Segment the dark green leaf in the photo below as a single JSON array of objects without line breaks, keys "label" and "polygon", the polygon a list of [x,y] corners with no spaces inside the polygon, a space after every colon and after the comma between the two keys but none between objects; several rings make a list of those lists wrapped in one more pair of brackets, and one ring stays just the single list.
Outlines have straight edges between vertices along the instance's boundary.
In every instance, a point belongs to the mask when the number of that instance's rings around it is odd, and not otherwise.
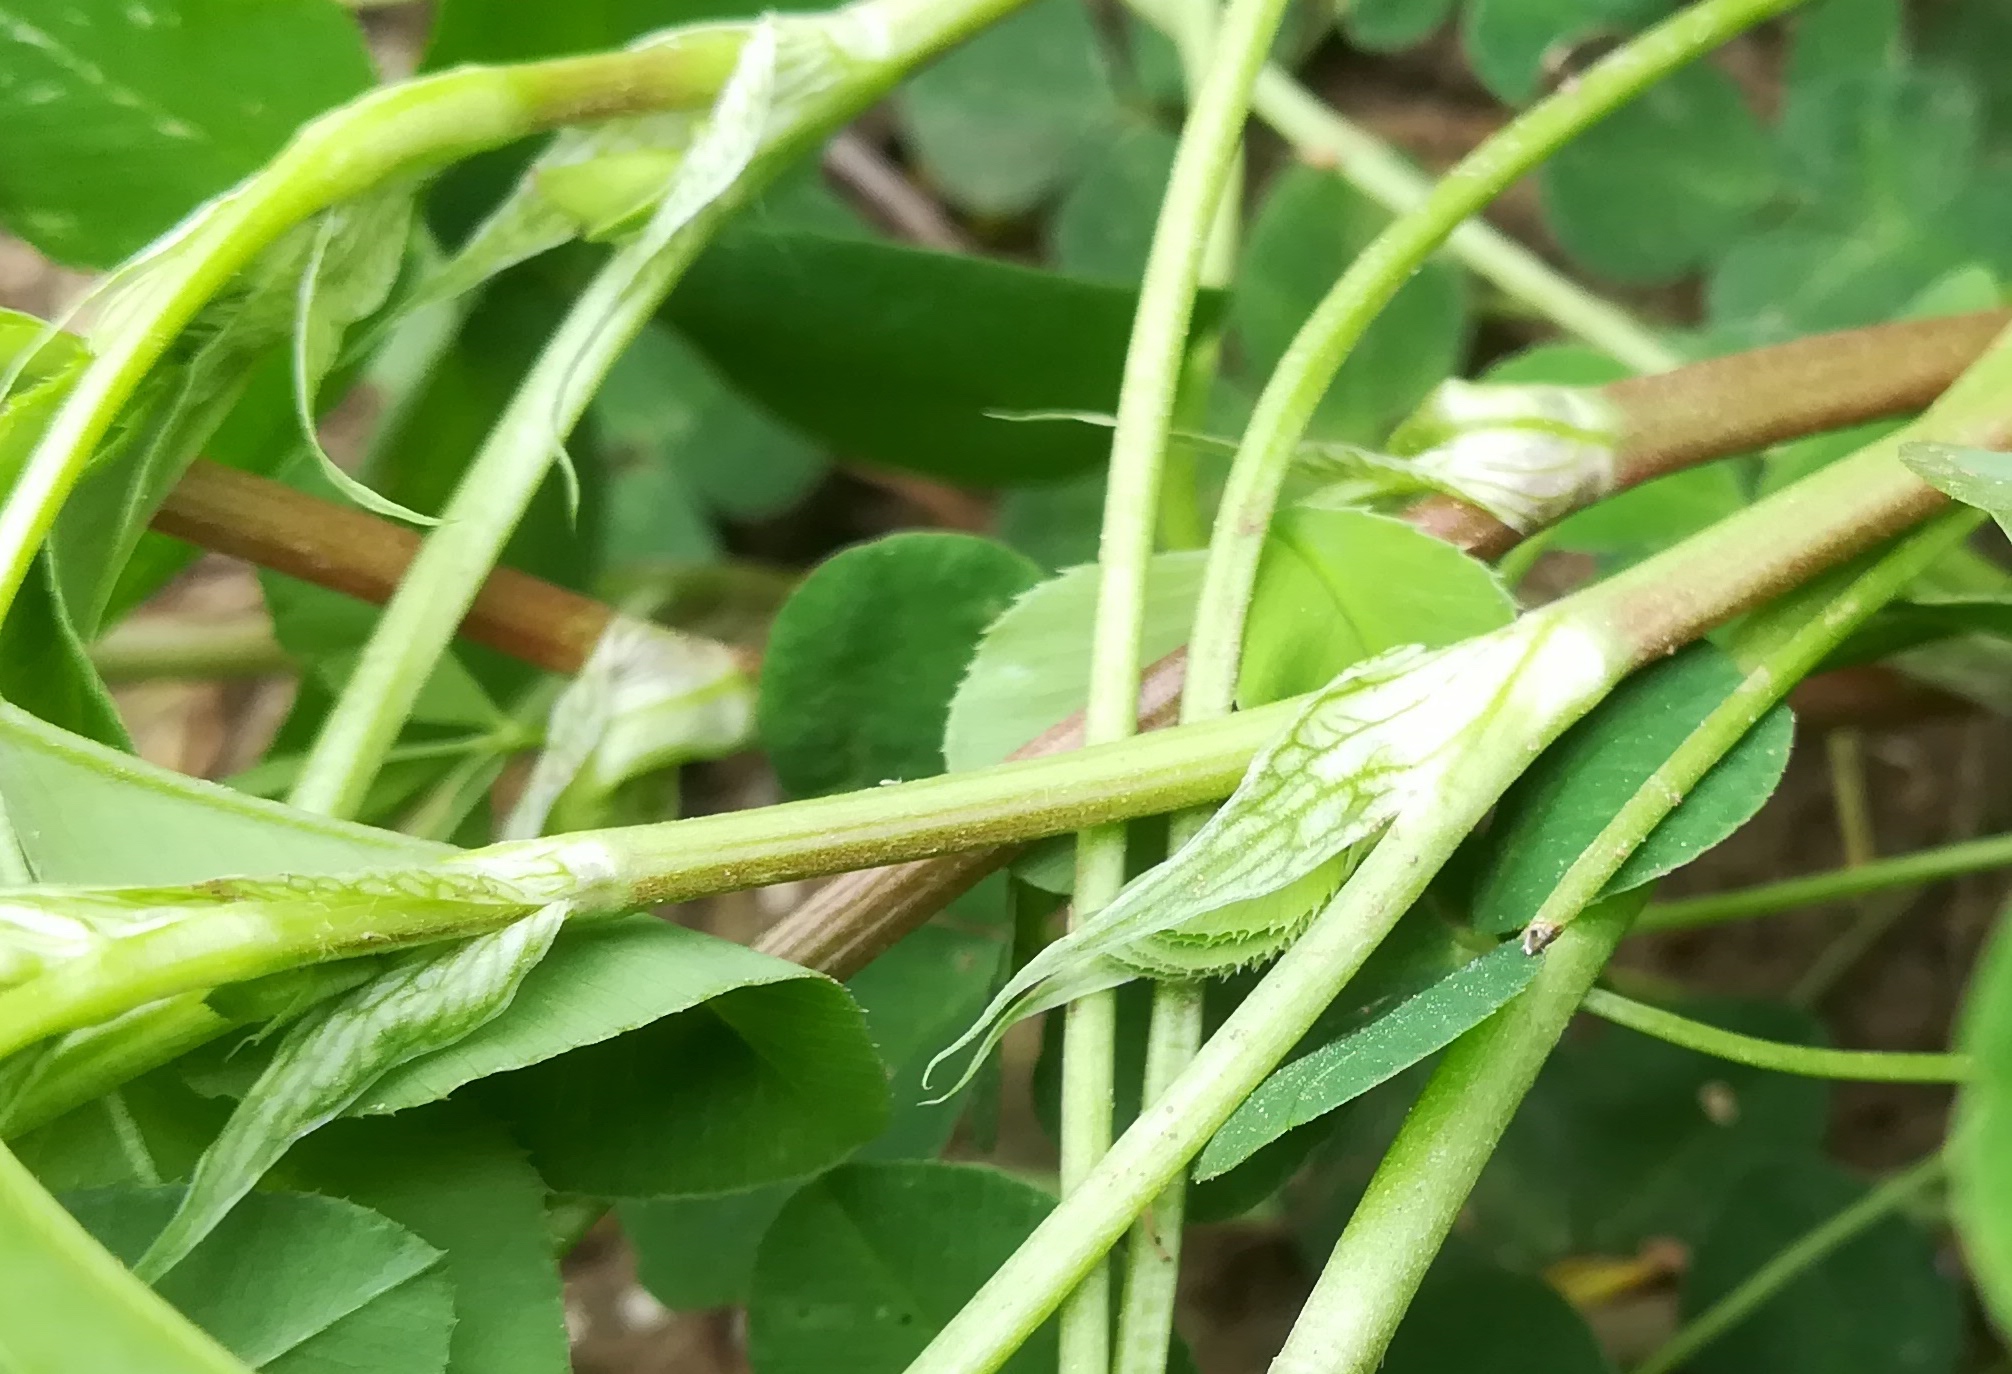
[{"label": "dark green leaf", "polygon": [[1976,1074],[1960,1091],[1951,1157],[1954,1213],[1983,1301],[2001,1330],[2012,1334],[2012,1172],[2004,1164],[2012,1155],[2012,922],[2002,918],[1973,974],[1961,1022],[1959,1045],[1976,1063]]},{"label": "dark green leaf", "polygon": [[802,233],[749,230],[723,237],[695,264],[668,304],[669,317],[743,396],[845,456],[974,482],[1019,483],[1050,480],[1100,464],[1108,450],[1108,435],[1093,427],[1018,424],[989,417],[988,411],[1113,410],[1135,302],[1132,291],[1001,263],[874,242]]},{"label": "dark green leaf", "polygon": [[[1536,1267],[1570,1254],[1628,1254],[1659,1235],[1695,1243],[1710,1222],[1729,1180],[1767,1161],[1813,1163],[1821,1150],[1828,1115],[1829,1085],[1729,1063],[1616,1027],[1600,1026],[1568,1039],[1550,1060],[1505,1135],[1471,1199],[1476,1233],[1499,1258],[1517,1267]],[[1821,1034],[1809,1017],[1779,1004],[1718,999],[1678,1005],[1675,1010],[1743,1033],[1798,1043],[1814,1043]]]},{"label": "dark green leaf", "polygon": [[[1525,925],[1561,877],[1622,806],[1744,677],[1729,657],[1713,646],[1701,643],[1634,675],[1554,744],[1505,795],[1483,844],[1486,856],[1474,903],[1474,923],[1483,930],[1502,933]],[[1792,742],[1793,719],[1786,707],[1777,707],[1737,743],[1631,855],[1607,886],[1608,895],[1629,890],[1681,866],[1719,843],[1753,816],[1780,780]]]},{"label": "dark green leaf", "polygon": [[1103,130],[1115,119],[1116,106],[1096,32],[1083,0],[1039,0],[991,26],[912,78],[897,102],[908,140],[927,175],[956,205],[983,216],[1017,215],[1032,209],[1061,189],[1078,171]]},{"label": "dark green leaf", "polygon": [[1584,1319],[1543,1279],[1494,1266],[1457,1239],[1435,1259],[1384,1356],[1380,1374],[1608,1374],[1613,1368]]},{"label": "dark green leaf", "polygon": [[198,205],[262,165],[303,120],[358,93],[373,82],[372,66],[352,19],[329,0],[42,0],[9,0],[3,15],[7,43],[0,45],[0,88],[7,92],[0,127],[0,216],[10,229],[60,261],[103,267],[126,257]]},{"label": "dark green leaf", "polygon": [[1499,628],[1514,618],[1515,605],[1488,567],[1405,522],[1355,509],[1310,503],[1285,509],[1274,519],[1262,554],[1248,616],[1238,689],[1238,702],[1247,708],[1320,689],[1351,664],[1407,643],[1438,647]]},{"label": "dark green leaf", "polygon": [[298,1144],[274,1174],[281,1183],[366,1205],[445,1253],[440,1271],[454,1288],[454,1319],[447,1374],[563,1374],[569,1367],[560,1283],[546,1220],[546,1185],[500,1129],[464,1103],[447,1103],[388,1119],[338,1122]]},{"label": "dark green leaf", "polygon": [[[1388,222],[1390,214],[1331,174],[1297,165],[1275,181],[1250,230],[1237,279],[1232,314],[1248,371],[1255,376],[1268,375],[1303,322],[1345,268]],[[1436,261],[1421,269],[1379,314],[1324,397],[1315,428],[1322,436],[1376,443],[1454,369],[1465,349],[1468,329],[1463,282],[1448,265]]]},{"label": "dark green leaf", "polygon": [[[446,1369],[454,1290],[441,1267],[441,1252],[375,1212],[339,1199],[275,1193],[253,1194],[211,1237],[158,1285],[159,1293],[253,1367],[290,1374],[346,1374],[360,1367],[389,1374],[438,1374]],[[174,1209],[180,1189],[98,1189],[66,1196],[64,1203],[100,1242],[127,1264],[134,1262]]]},{"label": "dark green leaf", "polygon": [[1542,962],[1509,943],[1476,960],[1366,1024],[1275,1070],[1217,1132],[1194,1165],[1197,1179],[1213,1178],[1238,1165],[1283,1134],[1325,1115],[1437,1051],[1488,1017],[1529,984]]},{"label": "dark green leaf", "polygon": [[[1958,1368],[1964,1345],[1963,1303],[1957,1287],[1942,1269],[1931,1237],[1905,1218],[1889,1216],[1804,1271],[1760,1308],[1698,1352],[1684,1367],[1695,1374],[1896,1374],[1950,1374]],[[1774,1165],[1748,1174],[1730,1190],[1693,1258],[1683,1289],[1683,1313],[1693,1316],[1728,1294],[1780,1251],[1863,1196],[1865,1187],[1826,1162],[1812,1159],[1796,1165]]]},{"label": "dark green leaf", "polygon": [[1423,41],[1444,24],[1453,11],[1455,0],[1355,0],[1343,8],[1342,25],[1349,38],[1356,46],[1375,52],[1390,52],[1405,49]]},{"label": "dark green leaf", "polygon": [[314,816],[159,768],[55,729],[14,708],[0,704],[0,801],[40,881],[76,884],[173,884],[248,872],[340,873],[404,862],[443,850],[410,837]]},{"label": "dark green leaf", "polygon": [[1091,162],[1058,207],[1048,229],[1052,257],[1059,269],[1085,277],[1135,283],[1141,279],[1173,162],[1177,139],[1159,126],[1142,124],[1123,129]]},{"label": "dark green leaf", "polygon": [[1036,565],[1001,545],[963,533],[916,532],[897,534],[843,551],[825,562],[801,583],[772,625],[761,676],[759,716],[762,739],[781,782],[794,794],[808,796],[875,786],[882,781],[932,776],[944,769],[944,724],[960,681],[984,632],[1040,575]]},{"label": "dark green leaf", "polygon": [[1095,561],[1105,490],[1105,473],[1098,469],[1061,482],[1007,491],[999,503],[996,524],[998,537],[1052,572]]},{"label": "dark green leaf", "polygon": [[1627,282],[1659,282],[1674,279],[1719,255],[1772,195],[1776,184],[1775,158],[1765,135],[1733,80],[1711,66],[1700,63],[1674,72],[1567,144],[1544,165],[1541,184],[1548,219],[1564,247],[1591,270]]},{"label": "dark green leaf", "polygon": [[1986,635],[2000,639],[2012,639],[2012,596],[1976,596],[1890,602],[1828,655],[1820,667],[1820,671],[1880,660],[1922,645],[1968,635]]},{"label": "dark green leaf", "polygon": [[1802,7],[1793,18],[1792,38],[1785,79],[1789,104],[1839,79],[1900,67],[1906,48],[1900,0],[1820,0]]},{"label": "dark green leaf", "polygon": [[1476,75],[1495,95],[1512,104],[1524,104],[1536,96],[1548,75],[1547,66],[1575,45],[1591,39],[1625,37],[1670,9],[1669,0],[1475,0],[1466,8],[1462,28],[1463,47]]},{"label": "dark green leaf", "polygon": [[1978,152],[1980,116],[1975,89],[1950,75],[1884,67],[1836,72],[1799,90],[1786,109],[1780,135],[1784,169],[1794,191],[1842,224],[1857,219],[1926,221],[1972,176]]},{"label": "dark green leaf", "polygon": [[[840,1352],[847,1374],[899,1374],[1054,1206],[1048,1193],[987,1168],[937,1163],[851,1164],[824,1176],[791,1199],[761,1244],[749,1312],[749,1355],[756,1374],[827,1374]],[[1033,1374],[1055,1368],[1053,1326],[1046,1326],[1001,1367],[1010,1374]]]}]

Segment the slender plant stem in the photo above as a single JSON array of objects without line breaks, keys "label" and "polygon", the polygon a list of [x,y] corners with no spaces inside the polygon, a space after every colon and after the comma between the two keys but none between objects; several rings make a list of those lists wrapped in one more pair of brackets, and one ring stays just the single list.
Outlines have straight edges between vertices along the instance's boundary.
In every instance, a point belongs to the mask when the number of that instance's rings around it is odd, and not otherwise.
[{"label": "slender plant stem", "polygon": [[0,1145],[0,1268],[8,1277],[0,1287],[0,1363],[17,1370],[145,1370],[153,1374],[248,1374],[248,1369],[115,1260],[40,1185],[10,1151]]},{"label": "slender plant stem", "polygon": [[[1173,1329],[1185,1216],[1186,1176],[1179,1175],[1157,1196],[1130,1229],[1114,1361],[1115,1374],[1160,1374],[1167,1366]],[[1162,981],[1154,988],[1141,1099],[1144,1104],[1160,1101],[1191,1063],[1203,1041],[1203,987],[1199,982]]]},{"label": "slender plant stem", "polygon": [[604,374],[644,324],[705,240],[694,224],[663,252],[641,243],[618,250],[575,303],[478,452],[381,617],[336,703],[315,740],[288,802],[298,808],[341,817],[354,816],[428,679],[533,495],[550,471],[556,444],[572,429]]},{"label": "slender plant stem", "polygon": [[1622,807],[1556,883],[1525,931],[1525,948],[1540,949],[1599,894],[1630,854],[1748,731],[1853,628],[1894,597],[1936,559],[1958,544],[1984,517],[1968,508],[1944,513],[1854,576],[1828,600],[1821,615],[1805,616],[1777,643],[1761,654],[1735,689],[1693,730]]},{"label": "slender plant stem", "polygon": [[1860,865],[1719,894],[1656,903],[1647,909],[1638,925],[1644,931],[1685,929],[1763,916],[2012,866],[2012,835],[1998,835],[1899,855]]},{"label": "slender plant stem", "polygon": [[[1383,307],[1460,225],[1570,139],[1671,72],[1755,24],[1791,8],[1797,0],[1702,0],[1631,41],[1505,127],[1443,177],[1424,201],[1389,227],[1352,263],[1295,337],[1261,395],[1232,465],[1217,518],[1217,535],[1198,603],[1197,622],[1221,625],[1220,645],[1238,645],[1261,548],[1292,452],[1338,369]],[[1190,673],[1219,674],[1191,647]]]},{"label": "slender plant stem", "polygon": [[189,322],[252,258],[317,213],[400,175],[422,175],[456,160],[566,123],[710,103],[734,65],[745,31],[716,25],[653,47],[510,67],[465,67],[377,90],[306,125],[268,165],[225,197],[213,200],[113,276],[101,326],[92,333],[94,358],[33,450],[0,511],[0,611],[10,605],[64,500],[139,383]]},{"label": "slender plant stem", "polygon": [[1949,1083],[1965,1081],[1972,1068],[1966,1055],[1842,1050],[1773,1041],[1729,1031],[1600,989],[1593,989],[1584,997],[1584,1009],[1616,1024],[1689,1049],[1756,1068],[1808,1077],[1867,1082]]},{"label": "slender plant stem", "polygon": [[[1122,738],[1135,732],[1147,568],[1153,553],[1168,433],[1179,394],[1195,295],[1220,219],[1219,208],[1238,159],[1252,86],[1284,11],[1284,0],[1231,0],[1181,136],[1150,248],[1124,369],[1106,489],[1084,737],[1090,745]],[[1061,1190],[1064,1197],[1081,1184],[1111,1144],[1115,1053],[1115,996],[1104,992],[1072,1003],[1065,1014],[1062,1074]],[[1103,1374],[1109,1366],[1109,1278],[1099,1265],[1065,1305],[1061,1317],[1061,1374]],[[1117,895],[1125,880],[1125,830],[1112,826],[1079,837],[1072,923],[1088,922]]]},{"label": "slender plant stem", "polygon": [[[1676,366],[1682,358],[1626,310],[1585,290],[1515,241],[1478,219],[1463,223],[1446,241],[1448,253],[1513,299],[1550,322],[1638,371],[1653,372]],[[1306,163],[1331,168],[1337,176],[1396,214],[1406,214],[1418,208],[1432,192],[1432,181],[1399,153],[1322,102],[1281,68],[1265,66],[1254,88],[1253,109]],[[1130,0],[1131,9],[1179,42],[1196,6],[1193,0]]]},{"label": "slender plant stem", "polygon": [[215,620],[151,615],[128,619],[90,647],[91,661],[109,684],[167,679],[206,680],[291,674],[299,667],[276,641],[269,619],[257,614]]},{"label": "slender plant stem", "polygon": [[[1762,643],[1747,677],[1639,789],[1569,868],[1525,931],[1525,949],[1553,951],[1539,984],[1556,973],[1552,1000],[1516,1016],[1531,992],[1459,1042],[1441,1062],[1345,1230],[1272,1371],[1276,1374],[1371,1374],[1430,1262],[1449,1231],[1477,1175],[1573,1010],[1585,995],[1647,893],[1596,902],[1605,884],[1687,792],[1804,673],[1976,524],[1976,512],[1950,512],[1858,570],[1789,597],[1775,618],[1764,617],[1744,637]],[[1681,547],[1710,551],[1714,541],[1698,538]],[[2000,349],[1984,367],[2000,366],[2010,350]],[[1587,923],[1597,927],[1589,937],[1576,933]]]},{"label": "slender plant stem", "polygon": [[1374,1370],[1448,1230],[1521,1100],[1641,905],[1642,894],[1632,893],[1595,905],[1544,955],[1544,965],[1528,989],[1449,1047],[1386,1154],[1276,1360],[1270,1374],[1366,1374]]},{"label": "slender plant stem", "polygon": [[1636,1367],[1632,1374],[1673,1374],[1717,1338],[1734,1328],[1805,1272],[1874,1225],[1895,1213],[1942,1178],[1946,1171],[1946,1156],[1940,1152],[1884,1181],[1859,1200],[1817,1226],[1768,1261],[1731,1292],[1686,1324],[1664,1345]]}]

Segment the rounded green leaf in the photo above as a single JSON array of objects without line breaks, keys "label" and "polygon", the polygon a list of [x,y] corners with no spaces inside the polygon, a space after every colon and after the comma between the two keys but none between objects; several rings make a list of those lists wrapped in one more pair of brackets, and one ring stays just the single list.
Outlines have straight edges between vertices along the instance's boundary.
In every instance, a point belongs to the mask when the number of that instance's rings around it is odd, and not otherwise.
[{"label": "rounded green leaf", "polygon": [[[1474,922],[1482,929],[1502,934],[1527,924],[1560,878],[1620,809],[1742,679],[1741,671],[1723,651],[1703,642],[1635,674],[1548,749],[1504,797],[1482,843],[1482,868],[1473,903]],[[1638,847],[1606,887],[1607,895],[1629,890],[1680,867],[1725,839],[1755,814],[1781,779],[1792,743],[1794,718],[1785,706],[1778,706],[1740,740]]]},{"label": "rounded green leaf", "polygon": [[1775,160],[1768,139],[1733,80],[1712,66],[1699,63],[1671,74],[1567,144],[1545,164],[1540,181],[1547,218],[1563,247],[1589,269],[1621,281],[1654,283],[1678,277],[1721,253],[1773,194],[1776,182]]},{"label": "rounded green leaf", "polygon": [[1115,115],[1115,102],[1096,30],[1083,0],[1037,0],[964,43],[912,79],[898,97],[898,109],[911,146],[928,177],[959,207],[984,216],[1017,215],[1033,209],[1061,189],[1082,165],[1086,152]]},{"label": "rounded green leaf", "polygon": [[[1297,165],[1276,180],[1251,227],[1242,256],[1232,303],[1232,315],[1247,372],[1260,378],[1271,371],[1302,324],[1344,270],[1390,220],[1389,213],[1332,174]],[[1447,264],[1435,261],[1420,269],[1379,314],[1331,385],[1314,424],[1320,436],[1375,443],[1453,371],[1466,347],[1468,324],[1463,281]]]},{"label": "rounded green leaf", "polygon": [[[1879,1221],[1807,1269],[1761,1307],[1694,1355],[1683,1367],[1692,1374],[1878,1374],[1954,1374],[1965,1345],[1963,1302],[1957,1287],[1938,1262],[1934,1240],[1908,1218],[1892,1216]],[[1826,1161],[1768,1167],[1746,1175],[1725,1195],[1716,1220],[1695,1250],[1681,1298],[1685,1316],[1695,1315],[1725,1296],[1786,1247],[1863,1197],[1866,1187]]]},{"label": "rounded green leaf", "polygon": [[1553,1288],[1536,1275],[1516,1273],[1490,1263],[1457,1239],[1435,1260],[1379,1366],[1380,1374],[1610,1374],[1613,1368],[1583,1317]]},{"label": "rounded green leaf", "polygon": [[1454,8],[1454,0],[1355,0],[1342,8],[1342,27],[1354,45],[1375,52],[1394,52],[1419,44],[1447,21]]},{"label": "rounded green leaf", "polygon": [[1977,1072],[1959,1093],[1951,1162],[1955,1218],[1984,1302],[2001,1330],[2012,1334],[2012,1169],[2006,1166],[2012,1158],[2012,921],[2001,920],[1972,977],[1958,1041],[1971,1057]]},{"label": "rounded green leaf", "polygon": [[[749,1356],[756,1374],[829,1374],[837,1361],[850,1374],[899,1374],[1053,1208],[1054,1198],[1041,1190],[988,1168],[937,1163],[850,1164],[823,1176],[793,1197],[769,1230],[759,1252],[749,1310]],[[1055,1341],[1051,1322],[1001,1367],[1008,1374],[1038,1374],[1055,1369]]]},{"label": "rounded green leaf", "polygon": [[1546,75],[1546,63],[1579,42],[1599,36],[1625,36],[1673,7],[1670,0],[1473,0],[1465,12],[1462,28],[1463,46],[1476,76],[1496,95],[1510,104],[1524,104],[1537,95]]},{"label": "rounded green leaf", "polygon": [[[951,772],[993,765],[1082,707],[1087,699],[1089,645],[1099,577],[1096,564],[1070,568],[1026,591],[987,626],[946,714],[942,753]],[[1147,568],[1141,661],[1151,663],[1186,642],[1206,556],[1201,551],[1172,551],[1155,555]]]},{"label": "rounded green leaf", "polygon": [[1159,126],[1142,124],[1123,129],[1092,161],[1058,206],[1048,230],[1051,255],[1059,268],[1081,276],[1135,283],[1141,279],[1174,159],[1177,138]]},{"label": "rounded green leaf", "polygon": [[1351,664],[1406,643],[1440,647],[1499,628],[1514,618],[1515,605],[1491,569],[1405,522],[1351,508],[1306,504],[1282,510],[1272,523],[1261,558],[1246,627],[1238,690],[1239,704],[1249,708],[1321,688]]},{"label": "rounded green leaf", "polygon": [[783,606],[771,629],[760,681],[759,730],[779,779],[796,796],[819,795],[934,775],[944,770],[944,725],[954,695],[983,633],[1041,574],[1031,561],[997,543],[961,533],[900,533],[840,552],[813,571]]},{"label": "rounded green leaf", "polygon": [[[447,1367],[454,1287],[442,1270],[442,1252],[375,1212],[338,1198],[256,1192],[157,1286],[160,1294],[249,1365],[290,1374],[345,1374],[363,1367],[386,1374],[441,1374]],[[181,1190],[172,1188],[116,1188],[69,1194],[63,1200],[74,1216],[114,1255],[131,1265],[174,1210]]]}]

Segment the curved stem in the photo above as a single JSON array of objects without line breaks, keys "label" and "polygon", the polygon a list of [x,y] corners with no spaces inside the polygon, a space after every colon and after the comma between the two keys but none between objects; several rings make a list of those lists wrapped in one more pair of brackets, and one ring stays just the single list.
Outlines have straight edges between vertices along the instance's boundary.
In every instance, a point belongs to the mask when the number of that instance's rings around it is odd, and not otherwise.
[{"label": "curved stem", "polygon": [[1643,894],[1631,893],[1590,908],[1548,953],[1531,987],[1447,1049],[1377,1170],[1272,1368],[1270,1374],[1369,1374],[1374,1371],[1427,1269],[1524,1095],[1629,925]]},{"label": "curved stem", "polygon": [[10,605],[63,502],[135,388],[195,315],[256,255],[315,214],[396,176],[426,174],[460,158],[566,123],[709,103],[732,68],[744,30],[715,26],[646,48],[511,67],[465,67],[377,90],[306,125],[266,167],[223,197],[209,203],[114,275],[100,325],[91,334],[95,356],[35,447],[0,510],[0,611]]},{"label": "curved stem", "polygon": [[[1230,647],[1239,643],[1261,546],[1291,454],[1337,370],[1385,304],[1455,229],[1560,146],[1662,77],[1740,32],[1793,6],[1796,0],[1703,0],[1631,41],[1509,124],[1444,176],[1420,205],[1390,226],[1351,264],[1289,346],[1261,396],[1235,457],[1218,514],[1210,564],[1200,596],[1196,622],[1218,625],[1217,642]],[[1218,680],[1228,674],[1191,651],[1190,671]]]},{"label": "curved stem", "polygon": [[1644,931],[1678,930],[1767,915],[2012,866],[2012,835],[2000,835],[1938,847],[1872,861],[1858,866],[1774,882],[1726,893],[1655,903],[1644,914],[1637,927]]},{"label": "curved stem", "polygon": [[1819,1225],[1769,1260],[1730,1293],[1685,1325],[1664,1345],[1635,1368],[1632,1374],[1672,1374],[1718,1337],[1739,1324],[1798,1277],[1870,1227],[1901,1209],[1912,1199],[1944,1176],[1947,1158],[1940,1152],[1888,1179],[1853,1204]]},{"label": "curved stem", "polygon": [[1809,1077],[1867,1082],[1954,1083],[1966,1080],[1972,1068],[1966,1055],[1843,1050],[1773,1041],[1726,1030],[1598,988],[1585,994],[1584,1009],[1611,1022],[1682,1047],[1755,1068]]}]

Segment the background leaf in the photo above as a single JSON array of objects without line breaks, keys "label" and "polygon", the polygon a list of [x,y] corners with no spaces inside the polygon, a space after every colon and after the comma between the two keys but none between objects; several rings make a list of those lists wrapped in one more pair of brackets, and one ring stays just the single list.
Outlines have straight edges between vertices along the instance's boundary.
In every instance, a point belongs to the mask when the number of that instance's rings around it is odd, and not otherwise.
[{"label": "background leaf", "polygon": [[994,24],[912,78],[897,99],[907,138],[928,178],[956,205],[982,216],[1007,216],[1030,211],[1061,189],[1082,165],[1090,148],[1115,117],[1116,106],[1094,26],[1082,0],[1038,0]]},{"label": "background leaf", "polygon": [[[1502,934],[1527,924],[1559,879],[1625,803],[1693,730],[1744,677],[1725,652],[1702,642],[1637,673],[1554,743],[1505,795],[1481,845],[1484,858],[1474,901],[1474,921],[1479,929]],[[1660,877],[1719,843],[1751,818],[1782,778],[1793,736],[1793,718],[1785,706],[1777,706],[1717,763],[1625,862],[1604,890],[1611,896]]]},{"label": "background leaf", "polygon": [[[1895,1216],[1880,1221],[1807,1270],[1757,1311],[1698,1352],[1684,1367],[1695,1374],[1742,1374],[1761,1369],[1789,1374],[1864,1374],[1908,1371],[1912,1374],[1945,1374],[1958,1368],[1964,1344],[1962,1304],[1957,1288],[1939,1266],[1933,1241],[1908,1219]],[[1863,1196],[1864,1186],[1830,1164],[1814,1160],[1793,1167],[1778,1165],[1751,1172],[1730,1189],[1694,1256],[1681,1293],[1684,1314],[1694,1315],[1728,1293],[1791,1242]]]},{"label": "background leaf", "polygon": [[[1052,480],[1103,462],[1109,436],[1093,427],[1017,424],[988,417],[988,411],[1063,410],[1112,411],[1136,298],[1130,290],[988,260],[813,233],[748,230],[723,236],[696,262],[667,305],[668,317],[743,396],[847,457],[975,483],[1022,483]],[[1198,328],[1214,307],[1199,310]]]},{"label": "background leaf", "polygon": [[[453,1286],[440,1270],[441,1253],[408,1231],[364,1208],[338,1199],[257,1192],[157,1286],[162,1295],[254,1368],[296,1374],[342,1374],[362,1366],[388,1374],[435,1374],[446,1369],[453,1304]],[[88,1231],[124,1262],[132,1264],[173,1211],[180,1189],[128,1189],[74,1193],[63,1200]]]},{"label": "background leaf", "polygon": [[1385,1374],[1606,1374],[1613,1368],[1586,1322],[1546,1281],[1492,1265],[1456,1238],[1434,1261],[1379,1366]]},{"label": "background leaf", "polygon": [[1954,1214],[1982,1298],[2001,1331],[2012,1332],[2012,1172],[2004,1164],[2012,1155],[2012,925],[2002,917],[1972,976],[1958,1042],[1976,1065],[1975,1077],[1960,1090],[1950,1160]]},{"label": "background leaf", "polygon": [[1546,63],[1579,42],[1598,36],[1624,36],[1658,18],[1671,7],[1668,0],[1472,0],[1463,15],[1462,44],[1474,72],[1491,92],[1514,106],[1526,103],[1539,93]]},{"label": "background leaf", "polygon": [[[1235,287],[1231,315],[1244,351],[1244,368],[1253,378],[1268,375],[1303,322],[1341,273],[1389,221],[1390,214],[1331,174],[1296,165],[1275,180],[1247,234]],[[1452,372],[1466,348],[1468,327],[1464,283],[1448,264],[1435,261],[1420,269],[1378,315],[1330,386],[1313,426],[1319,436],[1378,443],[1398,420],[1410,413],[1433,387]]]},{"label": "background leaf", "polygon": [[[839,1350],[849,1374],[899,1374],[1053,1207],[1052,1196],[989,1168],[937,1163],[884,1163],[846,1165],[803,1189],[787,1204],[761,1246],[749,1312],[749,1355],[756,1374],[826,1374]],[[1000,1368],[1012,1374],[1032,1374],[1054,1367],[1056,1343],[1049,1323]]]},{"label": "background leaf", "polygon": [[840,552],[813,570],[784,605],[771,628],[760,681],[759,721],[762,740],[782,785],[798,796],[819,795],[934,775],[944,769],[944,725],[957,685],[982,635],[1016,597],[1040,579],[1037,566],[1004,546],[973,536],[938,531],[896,534]]},{"label": "background leaf", "polygon": [[1177,139],[1158,125],[1139,124],[1126,127],[1096,155],[1059,204],[1049,226],[1050,255],[1063,272],[1133,284],[1141,280],[1160,206],[1171,172]]},{"label": "background leaf", "polygon": [[370,86],[373,69],[352,19],[328,0],[26,0],[9,0],[0,16],[8,40],[0,49],[0,215],[11,230],[59,261],[102,268],[132,253],[199,204],[265,163],[302,121]]}]

